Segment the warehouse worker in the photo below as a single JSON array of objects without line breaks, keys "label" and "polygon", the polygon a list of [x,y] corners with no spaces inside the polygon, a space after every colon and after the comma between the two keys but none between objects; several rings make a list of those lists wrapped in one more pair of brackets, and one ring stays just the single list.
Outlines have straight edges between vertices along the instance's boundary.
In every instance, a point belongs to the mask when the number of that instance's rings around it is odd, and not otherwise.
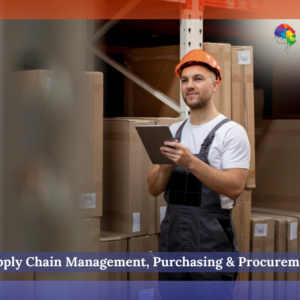
[{"label": "warehouse worker", "polygon": [[[215,107],[213,97],[222,79],[220,67],[214,57],[202,50],[198,49],[191,51],[185,55],[175,69],[175,74],[180,78],[183,99],[190,110],[190,116],[187,120],[171,125],[170,129],[174,138],[174,142],[166,142],[160,151],[177,165],[154,165],[148,176],[148,185],[149,191],[154,197],[163,193],[168,206],[165,217],[161,224],[160,247],[160,252],[233,252],[238,251],[234,226],[231,219],[231,212],[236,200],[243,191],[248,173],[250,157],[250,147],[247,134],[243,127],[220,114]],[[175,273],[159,273],[159,280],[235,280],[236,273]]]}]

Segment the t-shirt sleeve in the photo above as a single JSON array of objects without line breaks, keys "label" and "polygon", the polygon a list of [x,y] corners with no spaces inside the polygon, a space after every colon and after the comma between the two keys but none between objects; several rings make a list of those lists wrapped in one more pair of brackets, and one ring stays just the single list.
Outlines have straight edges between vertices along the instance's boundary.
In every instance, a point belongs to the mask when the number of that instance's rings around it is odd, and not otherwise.
[{"label": "t-shirt sleeve", "polygon": [[222,156],[222,165],[223,169],[236,168],[242,168],[249,169],[250,159],[250,145],[248,137],[246,132],[244,128],[238,124],[231,128],[227,133],[224,138]]}]

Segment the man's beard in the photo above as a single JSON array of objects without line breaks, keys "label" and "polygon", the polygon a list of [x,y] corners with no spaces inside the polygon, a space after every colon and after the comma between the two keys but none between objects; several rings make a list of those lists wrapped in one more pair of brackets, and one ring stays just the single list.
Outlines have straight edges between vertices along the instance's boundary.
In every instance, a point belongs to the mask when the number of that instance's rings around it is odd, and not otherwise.
[{"label": "man's beard", "polygon": [[188,96],[184,97],[183,95],[183,99],[187,106],[191,109],[196,110],[200,110],[204,108],[208,105],[210,98],[209,96],[203,98],[199,94],[196,103],[194,100],[193,102],[188,104],[187,97]]}]

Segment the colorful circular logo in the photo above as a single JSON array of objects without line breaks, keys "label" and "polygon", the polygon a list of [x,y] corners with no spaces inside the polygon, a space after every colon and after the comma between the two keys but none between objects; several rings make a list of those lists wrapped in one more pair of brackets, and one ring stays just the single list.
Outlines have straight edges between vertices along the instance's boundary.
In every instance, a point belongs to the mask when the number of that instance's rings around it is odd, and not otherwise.
[{"label": "colorful circular logo", "polygon": [[296,41],[296,33],[295,31],[290,25],[286,24],[281,24],[276,28],[274,33],[274,37],[277,43],[286,45],[285,46],[284,51],[286,51],[288,53],[291,47]]}]

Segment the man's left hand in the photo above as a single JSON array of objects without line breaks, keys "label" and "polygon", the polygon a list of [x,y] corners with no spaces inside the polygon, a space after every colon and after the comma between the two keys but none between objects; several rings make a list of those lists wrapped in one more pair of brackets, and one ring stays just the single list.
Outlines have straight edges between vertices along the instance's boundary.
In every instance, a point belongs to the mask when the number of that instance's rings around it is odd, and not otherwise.
[{"label": "man's left hand", "polygon": [[190,165],[195,157],[187,147],[179,143],[178,140],[176,140],[173,142],[166,141],[164,144],[165,146],[160,148],[161,151],[164,156],[173,161],[178,165],[182,167],[189,168]]}]

